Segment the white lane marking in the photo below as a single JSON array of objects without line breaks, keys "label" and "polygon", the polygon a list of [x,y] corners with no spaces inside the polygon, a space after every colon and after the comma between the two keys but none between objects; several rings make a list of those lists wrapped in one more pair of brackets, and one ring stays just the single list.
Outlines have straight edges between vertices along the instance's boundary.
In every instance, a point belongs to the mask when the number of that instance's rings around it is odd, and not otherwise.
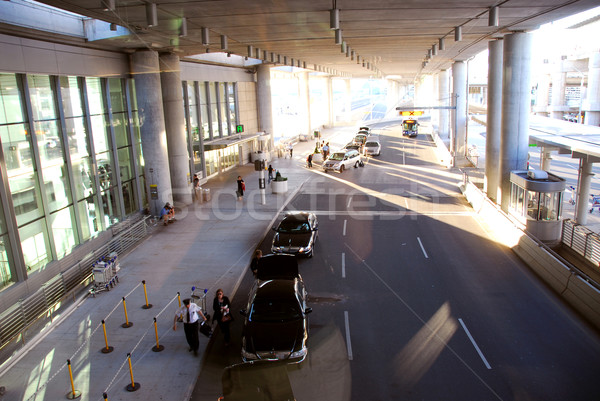
[{"label": "white lane marking", "polygon": [[344,311],[345,325],[345,329],[347,346],[348,358],[349,360],[353,360],[353,356],[352,351],[350,336],[349,321],[348,311]]},{"label": "white lane marking", "polygon": [[428,259],[428,255],[424,248],[424,247],[420,239],[420,237],[417,237],[417,239],[419,243],[423,253],[426,259],[427,257]]},{"label": "white lane marking", "polygon": [[347,206],[346,208],[348,209],[350,208],[350,204],[352,199],[352,197],[351,195],[348,199]]},{"label": "white lane marking", "polygon": [[347,221],[345,218],[343,226],[343,236],[346,236]]},{"label": "white lane marking", "polygon": [[458,319],[464,330],[467,335],[472,343],[477,352],[487,368],[488,369],[492,369],[485,357],[480,349],[461,318]]},{"label": "white lane marking", "polygon": [[408,211],[409,207],[408,202],[406,197],[405,199],[404,197],[405,207]]},{"label": "white lane marking", "polygon": [[404,148],[403,149],[403,153],[402,157],[403,155],[403,160],[402,164],[405,165],[406,163],[406,158]]},{"label": "white lane marking", "polygon": [[345,278],[345,253],[342,253],[342,278]]}]

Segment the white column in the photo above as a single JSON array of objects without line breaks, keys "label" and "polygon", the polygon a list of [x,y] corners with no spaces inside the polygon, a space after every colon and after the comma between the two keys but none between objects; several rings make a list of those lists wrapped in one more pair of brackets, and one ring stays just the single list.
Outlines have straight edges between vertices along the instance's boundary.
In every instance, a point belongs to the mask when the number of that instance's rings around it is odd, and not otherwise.
[{"label": "white column", "polygon": [[583,105],[583,109],[586,113],[584,123],[587,125],[600,126],[600,53],[597,52],[590,55],[589,60],[587,97]]},{"label": "white column", "polygon": [[309,83],[309,76],[308,72],[303,72],[298,74],[299,82],[298,80],[299,92],[299,114],[301,117],[301,121],[304,122],[304,126],[300,128],[302,129],[302,134],[310,136],[312,133],[311,128],[312,130],[310,115],[310,106]]},{"label": "white column", "polygon": [[525,170],[527,166],[530,101],[531,95],[530,91],[531,61],[531,34],[518,32],[504,36],[503,65],[502,114],[500,162],[500,188],[501,194],[499,198],[502,210],[507,212],[510,195],[510,172],[514,170]]},{"label": "white column", "polygon": [[452,68],[452,78],[454,101],[456,108],[452,114],[452,127],[453,133],[451,143],[451,150],[454,156],[455,166],[462,166],[467,164],[466,157],[466,140],[467,118],[467,88],[468,84],[467,65],[464,61],[454,61]]},{"label": "white column", "polygon": [[[438,96],[439,100],[438,105],[444,107],[448,107],[452,105],[450,89],[450,83],[448,70],[441,70],[438,75],[438,90],[439,88]],[[449,138],[450,134],[450,120],[451,110],[447,109],[439,109],[438,135],[443,139]]]},{"label": "white column", "polygon": [[587,219],[589,212],[589,206],[588,202],[590,195],[590,188],[593,175],[592,171],[593,163],[584,159],[586,155],[580,155],[579,172],[577,191],[577,200],[575,221],[583,226],[587,223]]},{"label": "white column", "polygon": [[561,61],[556,64],[557,71],[552,73],[552,83],[551,112],[551,118],[558,119],[562,120],[566,108],[565,104],[566,100],[565,94],[566,90],[566,73],[563,68],[563,61]]},{"label": "white column", "polygon": [[542,74],[537,74],[537,78],[536,105],[534,110],[536,115],[548,116],[548,109],[550,90],[550,85],[551,79],[550,75],[545,73],[540,73]]},{"label": "white column", "polygon": [[352,103],[351,84],[351,80],[349,79],[345,79],[345,111],[346,109],[345,118],[346,122],[351,123],[352,121],[352,112],[351,107]]},{"label": "white column", "polygon": [[186,139],[184,106],[180,70],[180,61],[177,55],[170,53],[160,54],[162,96],[164,112],[170,174],[174,201],[178,204],[188,205],[192,203],[190,170],[189,163],[189,154]]},{"label": "white column", "polygon": [[488,42],[488,81],[487,104],[487,121],[486,142],[485,171],[484,190],[489,198],[496,202],[498,198],[498,189],[500,181],[499,160],[500,162],[501,127],[502,105],[502,76],[503,54],[503,39]]},{"label": "white column", "polygon": [[[159,60],[158,53],[152,50],[139,50],[131,55],[131,69],[134,77],[139,114],[142,150],[145,162],[144,171],[146,179],[147,191],[151,213],[156,216],[160,214],[160,211],[166,202],[173,202],[169,164],[161,84]],[[155,187],[159,196],[155,200],[152,194]]]},{"label": "white column", "polygon": [[273,139],[273,121],[271,95],[271,81],[270,66],[263,64],[259,64],[257,71],[257,101],[259,120],[259,130],[271,135],[271,143]]},{"label": "white column", "polygon": [[327,119],[328,123],[328,127],[334,127],[334,121],[333,100],[333,92],[332,77],[327,77],[326,79],[327,91],[327,97],[328,115]]}]

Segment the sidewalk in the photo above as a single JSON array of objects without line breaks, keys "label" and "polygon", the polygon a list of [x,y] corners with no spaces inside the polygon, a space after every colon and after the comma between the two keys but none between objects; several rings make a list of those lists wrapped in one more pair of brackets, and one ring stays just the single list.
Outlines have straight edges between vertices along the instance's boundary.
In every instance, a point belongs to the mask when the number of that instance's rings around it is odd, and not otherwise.
[{"label": "sidewalk", "polygon": [[[192,285],[207,290],[207,307],[212,315],[212,301],[217,288],[222,288],[230,298],[234,297],[240,281],[246,275],[252,252],[270,228],[284,206],[310,177],[312,171],[305,168],[307,154],[314,149],[314,139],[295,145],[293,159],[276,158],[270,162],[288,181],[288,193],[272,194],[268,185],[263,206],[258,185],[259,174],[252,164],[237,167],[207,182],[202,188],[210,190],[212,201],[177,209],[176,222],[165,226],[157,224],[152,235],[127,255],[120,256],[119,284],[109,291],[97,294],[95,298],[83,296],[46,330],[4,366],[4,371],[0,377],[0,386],[6,387],[6,394],[0,400],[64,400],[72,390],[67,361],[71,362],[74,389],[81,394],[80,400],[102,401],[105,392],[108,400],[146,401],[161,400],[188,400],[200,371],[203,352],[210,340],[201,335],[198,358],[189,352],[181,323],[175,333],[172,329],[174,313],[178,307],[177,293],[181,293],[181,299],[189,297]],[[236,199],[236,181],[238,174],[244,178],[247,190],[243,202]],[[152,352],[156,342],[154,317],[159,344],[165,348],[160,352]],[[331,129],[323,133],[325,141],[340,129]],[[141,308],[146,304],[142,279],[146,284],[149,309]],[[131,375],[138,390],[130,392],[125,388],[132,383]],[[110,353],[102,353],[107,344],[115,350]],[[107,342],[104,337],[102,324],[105,320]],[[120,327],[127,322],[134,324],[128,328]],[[127,307],[126,317],[123,296]]]}]

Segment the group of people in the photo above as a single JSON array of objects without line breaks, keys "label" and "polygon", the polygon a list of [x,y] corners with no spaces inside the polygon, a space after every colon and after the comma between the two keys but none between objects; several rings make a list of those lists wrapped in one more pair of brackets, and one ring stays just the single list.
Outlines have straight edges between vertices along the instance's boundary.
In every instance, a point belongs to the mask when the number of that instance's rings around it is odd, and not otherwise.
[{"label": "group of people", "polygon": [[[189,352],[193,352],[196,357],[198,355],[199,343],[199,336],[200,324],[209,324],[207,316],[202,312],[202,308],[188,299],[184,299],[181,307],[176,311],[173,324],[173,330],[176,331],[178,321],[183,322],[184,332],[189,348]],[[230,343],[231,338],[229,324],[234,320],[230,310],[230,300],[226,295],[225,297],[222,289],[217,289],[213,304],[213,313],[212,321],[217,323],[223,335],[227,347]]]}]

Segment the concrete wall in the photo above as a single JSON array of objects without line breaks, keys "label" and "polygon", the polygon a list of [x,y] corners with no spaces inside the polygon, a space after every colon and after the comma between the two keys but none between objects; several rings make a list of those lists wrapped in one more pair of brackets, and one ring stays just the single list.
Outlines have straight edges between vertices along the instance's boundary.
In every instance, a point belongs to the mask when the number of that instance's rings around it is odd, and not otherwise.
[{"label": "concrete wall", "polygon": [[254,133],[258,132],[258,118],[256,92],[256,84],[253,80],[252,82],[238,82],[238,100],[240,124],[244,125],[245,134]]},{"label": "concrete wall", "polygon": [[513,250],[543,281],[593,325],[600,329],[600,292],[567,266],[541,246],[531,237],[524,232],[524,227],[501,211],[499,207],[488,199],[475,185],[467,181],[460,186],[461,190],[476,212],[484,216],[489,227],[498,241]]}]

